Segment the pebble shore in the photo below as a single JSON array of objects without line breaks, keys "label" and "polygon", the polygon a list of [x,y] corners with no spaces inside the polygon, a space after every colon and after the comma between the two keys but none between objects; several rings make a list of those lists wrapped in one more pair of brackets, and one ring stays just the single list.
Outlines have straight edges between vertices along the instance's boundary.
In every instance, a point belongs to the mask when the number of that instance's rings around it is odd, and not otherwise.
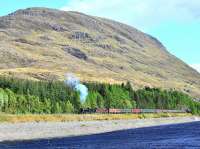
[{"label": "pebble shore", "polygon": [[94,121],[87,121],[59,122],[38,122],[16,123],[0,123],[0,142],[4,141],[25,140],[37,139],[46,138],[63,137],[72,136],[76,136],[90,134],[96,134],[105,132],[109,132],[119,130],[123,130],[133,128],[138,128],[143,127],[154,126],[170,124],[185,123],[189,122],[200,121],[200,117],[197,117],[193,116],[191,117],[180,117],[160,118],[144,119],[126,120]]}]

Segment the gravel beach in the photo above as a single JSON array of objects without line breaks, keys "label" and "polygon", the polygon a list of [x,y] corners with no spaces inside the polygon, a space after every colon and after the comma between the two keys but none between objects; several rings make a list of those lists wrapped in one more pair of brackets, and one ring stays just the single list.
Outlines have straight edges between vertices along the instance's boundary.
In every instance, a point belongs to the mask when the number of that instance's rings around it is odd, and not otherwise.
[{"label": "gravel beach", "polygon": [[182,117],[160,118],[145,119],[127,120],[121,120],[99,121],[87,121],[59,122],[40,122],[18,123],[0,123],[0,142],[4,141],[25,140],[37,139],[46,138],[63,137],[72,136],[76,136],[90,134],[94,134],[119,130],[123,130],[127,129],[154,126],[169,124],[185,123],[188,122],[200,121],[200,117],[196,117],[192,116],[194,117]]}]

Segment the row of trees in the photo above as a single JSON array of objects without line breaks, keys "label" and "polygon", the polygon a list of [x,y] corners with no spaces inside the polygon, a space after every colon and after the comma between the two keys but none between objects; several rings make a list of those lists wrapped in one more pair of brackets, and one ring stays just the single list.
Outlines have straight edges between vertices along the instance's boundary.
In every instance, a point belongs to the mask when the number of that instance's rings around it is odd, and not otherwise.
[{"label": "row of trees", "polygon": [[55,100],[55,101],[52,100],[47,98],[41,99],[39,97],[30,95],[20,95],[16,94],[12,91],[9,89],[4,89],[0,88],[0,111],[2,112],[16,114],[35,113],[48,113],[46,114],[55,113],[71,113],[75,112],[75,110],[73,104],[68,100],[63,101],[59,100]]},{"label": "row of trees", "polygon": [[[38,99],[41,103],[41,104],[46,100],[49,102],[52,108],[50,111],[52,111],[53,114],[55,110],[53,110],[55,105],[60,105],[58,109],[62,109],[63,108],[63,104],[61,103],[65,103],[70,102],[74,107],[74,112],[79,112],[81,105],[79,95],[79,93],[75,91],[71,88],[65,85],[63,82],[59,81],[50,82],[44,81],[36,81],[20,79],[7,77],[0,77],[0,88],[4,89],[8,89],[10,90],[18,96],[25,98],[28,100],[28,97],[32,96]],[[38,109],[40,108],[39,106]]]},{"label": "row of trees", "polygon": [[[200,114],[200,103],[198,102],[193,101],[191,97],[185,93],[174,90],[164,90],[157,88],[152,88],[146,87],[143,89],[135,90],[134,91],[129,82],[126,83],[128,84],[114,85],[107,84],[91,83],[85,83],[88,87],[91,94],[92,95],[89,95],[86,101],[86,105],[93,108],[95,107],[116,108],[132,108],[153,109],[172,109],[189,110],[194,114]],[[97,104],[100,103],[102,104]]]},{"label": "row of trees", "polygon": [[132,99],[129,92],[124,86],[115,84],[111,85],[112,84],[108,84],[90,83],[85,83],[89,90],[89,94],[84,105],[85,106],[91,108],[99,107],[102,108],[135,108],[136,106],[136,101]]},{"label": "row of trees", "polygon": [[155,88],[144,88],[146,89],[142,89],[135,91],[134,90],[131,94],[133,99],[135,99],[137,103],[137,106],[141,108],[161,109],[175,109],[192,110],[190,111],[194,114],[200,114],[200,103],[198,102],[193,101],[191,97],[181,92],[173,90],[163,90]]},{"label": "row of trees", "polygon": [[53,81],[49,82],[45,81],[35,81],[12,78],[0,77],[0,111],[8,113],[78,113],[80,110],[80,108],[141,108],[164,109],[190,109],[194,114],[200,113],[200,103],[194,101],[187,95],[181,92],[176,91],[172,90],[163,90],[155,88],[146,88],[135,91],[132,88],[129,82],[127,84],[123,84],[119,85],[115,84],[114,85],[101,83],[85,83],[89,90],[89,94],[85,102],[81,104],[80,100],[79,93],[71,88],[65,85],[64,82],[58,81]]}]

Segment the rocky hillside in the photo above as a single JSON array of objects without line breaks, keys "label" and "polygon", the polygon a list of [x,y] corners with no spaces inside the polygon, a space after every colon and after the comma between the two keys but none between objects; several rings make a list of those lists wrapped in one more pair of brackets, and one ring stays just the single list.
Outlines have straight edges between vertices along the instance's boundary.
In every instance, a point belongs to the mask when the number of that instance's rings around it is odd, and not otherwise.
[{"label": "rocky hillside", "polygon": [[135,88],[146,86],[151,86],[167,88],[175,88],[186,92],[196,97],[200,96],[200,74],[186,64],[169,53],[166,49],[157,39],[138,30],[130,26],[110,20],[86,15],[78,12],[68,12],[44,8],[30,8],[23,10],[19,10],[6,16],[0,17],[0,74],[13,75],[19,77],[35,79],[63,79],[64,74],[68,72],[77,74],[83,81],[95,81],[115,83],[123,82],[128,80],[131,81]]}]

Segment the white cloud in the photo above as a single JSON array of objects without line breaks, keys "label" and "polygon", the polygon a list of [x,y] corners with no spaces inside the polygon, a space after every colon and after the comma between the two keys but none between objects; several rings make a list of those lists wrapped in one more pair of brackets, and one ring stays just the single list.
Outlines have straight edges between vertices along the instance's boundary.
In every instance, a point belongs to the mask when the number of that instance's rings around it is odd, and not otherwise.
[{"label": "white cloud", "polygon": [[191,64],[191,68],[192,67],[198,71],[199,73],[200,71],[200,64]]},{"label": "white cloud", "polygon": [[165,21],[190,21],[195,19],[200,18],[200,0],[70,0],[66,5],[61,8],[63,10],[69,10],[83,12],[91,15],[104,17],[109,18],[123,22],[134,26],[141,29],[145,30],[152,26],[154,26],[161,23],[165,23]]}]

